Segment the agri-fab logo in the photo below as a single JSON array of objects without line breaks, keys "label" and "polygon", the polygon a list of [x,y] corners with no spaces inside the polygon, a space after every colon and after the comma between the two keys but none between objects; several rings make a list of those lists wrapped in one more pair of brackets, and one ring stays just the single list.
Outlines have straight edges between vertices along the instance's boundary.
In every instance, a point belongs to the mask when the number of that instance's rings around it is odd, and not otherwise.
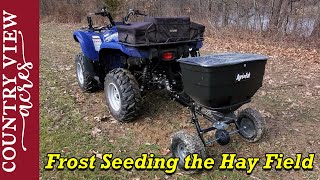
[{"label": "agri-fab logo", "polygon": [[22,31],[18,30],[17,15],[10,13],[3,9],[2,14],[2,39],[2,65],[0,70],[2,78],[2,116],[1,127],[2,131],[1,136],[1,167],[4,172],[14,172],[17,167],[17,156],[22,151],[28,151],[24,144],[25,132],[27,121],[30,114],[29,112],[32,108],[30,89],[34,86],[30,78],[30,72],[33,68],[33,64],[31,62],[27,62],[25,55],[25,48],[24,37]]},{"label": "agri-fab logo", "polygon": [[236,81],[239,82],[243,80],[250,79],[251,73],[250,72],[246,72],[246,73],[237,74],[236,77]]},{"label": "agri-fab logo", "polygon": [[170,29],[170,31],[169,29],[170,33],[177,33],[179,31],[176,29]]}]

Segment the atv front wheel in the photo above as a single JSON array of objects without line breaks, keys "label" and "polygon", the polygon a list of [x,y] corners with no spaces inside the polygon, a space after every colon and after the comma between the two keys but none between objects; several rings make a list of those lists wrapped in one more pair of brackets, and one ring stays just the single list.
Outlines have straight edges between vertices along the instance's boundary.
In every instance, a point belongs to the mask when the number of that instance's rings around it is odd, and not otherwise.
[{"label": "atv front wheel", "polygon": [[[198,154],[198,158],[202,158],[203,159],[206,157],[205,148],[201,140],[198,136],[193,136],[188,133],[184,131],[180,131],[176,133],[171,137],[171,148],[172,156],[174,157],[178,157],[179,159],[178,167],[183,170],[188,170],[185,168],[185,158],[189,155],[191,155],[191,159],[193,157],[192,154]],[[198,171],[194,170],[189,170],[187,171],[190,173],[195,173]]]},{"label": "atv front wheel", "polygon": [[248,142],[249,142],[253,143],[258,141],[262,138],[265,133],[266,127],[265,129],[266,124],[265,120],[262,116],[258,111],[251,108],[247,108],[247,109],[242,110],[239,114],[236,125],[238,130],[241,137]]},{"label": "atv front wheel", "polygon": [[133,120],[137,116],[141,106],[141,95],[138,84],[136,80],[132,74],[127,69],[118,68],[113,70],[108,73],[105,79],[104,89],[106,98],[106,103],[108,107],[110,112],[115,119],[122,122],[129,122]]},{"label": "atv front wheel", "polygon": [[79,86],[83,92],[94,92],[100,89],[97,81],[94,78],[94,69],[91,60],[88,58],[82,53],[79,53],[75,58],[76,75]]}]

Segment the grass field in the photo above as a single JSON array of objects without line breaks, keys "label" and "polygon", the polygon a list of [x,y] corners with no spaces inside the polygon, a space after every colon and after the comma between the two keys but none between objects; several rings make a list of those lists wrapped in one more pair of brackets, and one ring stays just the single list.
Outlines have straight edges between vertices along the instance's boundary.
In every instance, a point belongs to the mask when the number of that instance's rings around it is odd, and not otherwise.
[{"label": "grass field", "polygon": [[256,39],[237,40],[224,37],[207,37],[202,53],[209,53],[230,51],[251,52],[266,54],[273,57],[268,63],[263,86],[254,97],[252,103],[245,105],[258,109],[266,118],[268,131],[266,136],[261,142],[254,144],[249,144],[241,140],[238,135],[233,136],[230,144],[222,147],[216,144],[208,149],[208,155],[219,161],[221,153],[233,152],[243,157],[259,157],[263,159],[265,153],[283,152],[286,156],[294,157],[295,153],[303,153],[304,157],[309,153],[316,153],[316,157],[313,171],[274,171],[261,171],[261,163],[249,177],[244,171],[227,171],[213,170],[194,175],[185,175],[179,171],[173,175],[167,175],[162,171],[143,171],[131,170],[110,171],[95,170],[80,171],[54,170],[45,172],[44,167],[47,161],[46,154],[55,152],[67,157],[88,157],[94,154],[112,153],[119,157],[138,157],[142,153],[154,153],[158,156],[169,157],[170,135],[182,129],[193,130],[193,125],[189,123],[190,117],[189,111],[172,100],[161,90],[143,97],[143,112],[139,118],[132,123],[124,124],[115,121],[108,113],[103,92],[91,94],[81,92],[76,81],[74,63],[74,57],[80,50],[79,45],[73,40],[72,31],[76,29],[79,25],[57,24],[49,23],[40,25],[41,60],[40,73],[40,106],[41,110],[40,123],[40,171],[42,179],[242,179],[246,178],[265,179],[319,179],[320,169],[320,112],[320,56],[319,48],[297,46],[292,44],[277,44],[270,42],[262,42]]}]

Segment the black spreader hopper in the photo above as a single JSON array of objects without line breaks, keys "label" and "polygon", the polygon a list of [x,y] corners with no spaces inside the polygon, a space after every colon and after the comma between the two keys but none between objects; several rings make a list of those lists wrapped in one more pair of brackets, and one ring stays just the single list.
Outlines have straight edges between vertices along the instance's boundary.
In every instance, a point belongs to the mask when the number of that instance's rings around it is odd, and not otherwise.
[{"label": "black spreader hopper", "polygon": [[209,109],[225,113],[233,111],[251,100],[251,98],[262,85],[266,62],[269,57],[255,54],[231,53],[224,53],[222,54],[217,54],[197,57],[185,58],[179,60],[182,71],[182,78],[185,92],[197,103]]}]

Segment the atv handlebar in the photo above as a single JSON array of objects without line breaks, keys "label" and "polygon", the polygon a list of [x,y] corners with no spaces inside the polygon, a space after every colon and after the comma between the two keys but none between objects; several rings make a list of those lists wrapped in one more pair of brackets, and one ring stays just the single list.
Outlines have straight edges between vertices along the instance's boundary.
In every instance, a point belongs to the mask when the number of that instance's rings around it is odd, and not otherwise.
[{"label": "atv handlebar", "polygon": [[[130,8],[129,13],[133,14],[131,15],[135,15],[148,16],[146,14],[142,13],[138,10],[135,10],[131,9]],[[130,12],[130,11],[131,11],[132,12]]]},{"label": "atv handlebar", "polygon": [[101,12],[89,13],[89,15],[99,15],[104,17],[108,16],[109,12],[107,11],[106,7],[104,7],[99,11]]},{"label": "atv handlebar", "polygon": [[129,14],[128,12],[127,17],[126,15],[123,19],[123,21],[125,25],[127,21],[128,21],[130,16],[134,15],[139,16],[139,15],[142,16],[148,16],[145,14],[140,12],[139,10],[129,9]]},{"label": "atv handlebar", "polygon": [[[105,26],[104,29],[106,28],[110,29],[111,27],[115,25],[115,23],[110,13],[108,12],[106,7],[104,7],[99,11],[101,12],[89,13],[88,17],[87,15],[87,20],[89,29],[91,29],[99,31],[104,30],[101,28],[99,28],[93,27],[93,24],[91,16],[94,15],[102,16],[103,17],[107,17],[112,25]],[[129,13],[123,19],[123,23],[126,24],[129,19],[129,17],[133,15],[140,16],[147,16],[146,14],[142,13],[138,10],[129,9]]]},{"label": "atv handlebar", "polygon": [[100,12],[97,12],[93,14],[98,15],[105,17],[106,17],[111,13],[107,12],[107,11],[106,7],[103,7]]},{"label": "atv handlebar", "polygon": [[[115,23],[110,13],[108,12],[106,7],[103,7],[100,11],[100,12],[93,13],[89,13],[89,16],[88,17],[91,15],[98,15],[103,17],[107,17],[109,20],[112,26],[116,25],[115,24]],[[90,28],[89,18],[88,19],[88,23]]]}]

